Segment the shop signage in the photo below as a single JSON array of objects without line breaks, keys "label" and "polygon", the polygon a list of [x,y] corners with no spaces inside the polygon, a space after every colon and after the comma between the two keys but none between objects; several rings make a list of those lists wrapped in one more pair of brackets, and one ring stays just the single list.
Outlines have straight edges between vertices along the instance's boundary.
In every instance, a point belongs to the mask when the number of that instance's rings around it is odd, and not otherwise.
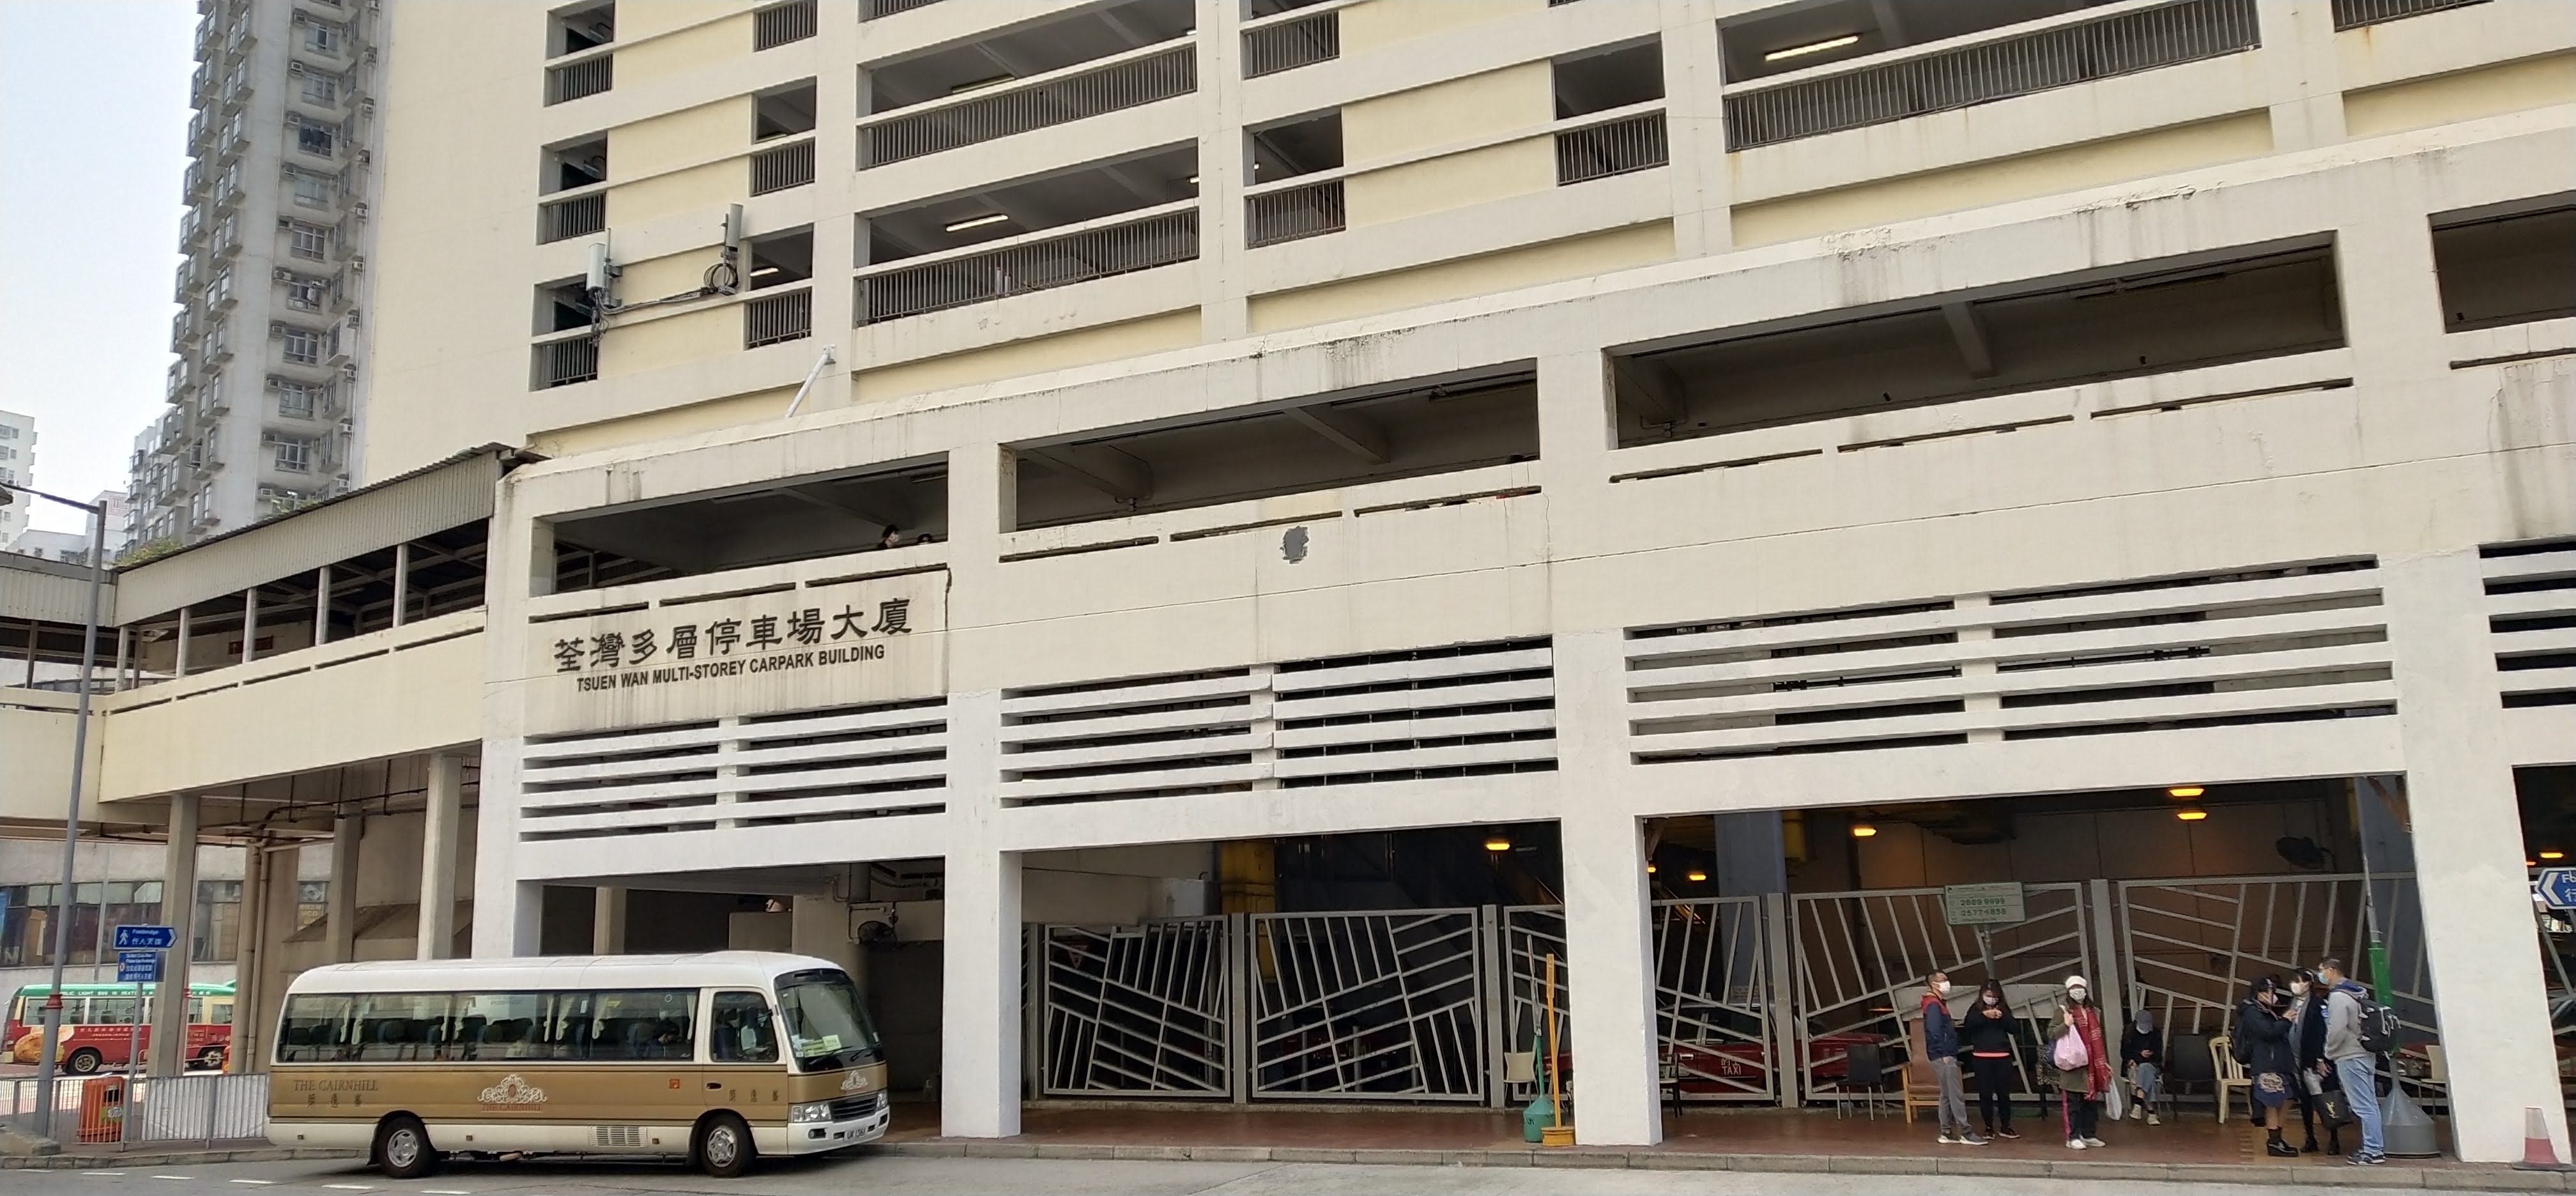
[{"label": "shop signage", "polygon": [[1946,922],[1953,927],[2016,924],[2026,920],[2023,885],[2017,882],[1943,886],[1942,903]]},{"label": "shop signage", "polygon": [[935,696],[943,691],[946,573],[933,572],[703,601],[679,601],[584,618],[531,623],[528,628],[529,730],[537,732],[601,729]]}]

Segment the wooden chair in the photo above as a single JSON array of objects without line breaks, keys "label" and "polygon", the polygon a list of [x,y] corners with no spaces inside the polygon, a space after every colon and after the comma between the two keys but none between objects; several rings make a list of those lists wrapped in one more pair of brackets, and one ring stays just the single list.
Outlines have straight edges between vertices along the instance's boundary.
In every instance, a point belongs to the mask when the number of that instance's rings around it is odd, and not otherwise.
[{"label": "wooden chair", "polygon": [[2249,1115],[2251,1110],[2250,1079],[2243,1066],[2233,1058],[2230,1037],[2224,1034],[2211,1039],[2209,1048],[2217,1098],[2217,1121],[2223,1126],[2228,1119],[2230,1089],[2245,1089]]},{"label": "wooden chair", "polygon": [[1918,1018],[1909,1022],[1908,1037],[1909,1057],[1901,1067],[1902,1087],[1902,1107],[1906,1122],[1912,1125],[1918,1108],[1934,1111],[1937,1122],[1939,1097],[1938,1088],[1925,1048],[1925,1032],[1923,1022]]}]

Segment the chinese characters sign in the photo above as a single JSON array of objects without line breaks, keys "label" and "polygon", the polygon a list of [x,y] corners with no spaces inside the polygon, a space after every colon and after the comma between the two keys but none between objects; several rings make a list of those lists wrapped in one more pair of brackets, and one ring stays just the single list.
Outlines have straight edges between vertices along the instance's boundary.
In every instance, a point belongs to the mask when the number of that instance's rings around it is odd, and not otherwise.
[{"label": "chinese characters sign", "polygon": [[677,720],[767,713],[937,695],[943,679],[945,573],[929,573],[536,623],[528,627],[530,729],[546,731],[641,725]]}]

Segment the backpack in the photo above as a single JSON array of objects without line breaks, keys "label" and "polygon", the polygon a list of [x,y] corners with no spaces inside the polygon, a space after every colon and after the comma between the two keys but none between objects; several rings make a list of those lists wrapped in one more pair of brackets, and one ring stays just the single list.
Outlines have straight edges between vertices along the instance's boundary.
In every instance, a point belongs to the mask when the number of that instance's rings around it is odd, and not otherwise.
[{"label": "backpack", "polygon": [[2373,1056],[2388,1054],[2396,1048],[2399,1022],[2395,1010],[2378,1004],[2364,993],[2351,993],[2358,1007],[2357,1022],[2362,1047]]},{"label": "backpack", "polygon": [[2241,1066],[2251,1065],[2251,1047],[2249,1038],[2241,1032],[2242,1027],[2240,1019],[2239,1032],[2230,1037],[2230,1053],[2235,1062]]}]

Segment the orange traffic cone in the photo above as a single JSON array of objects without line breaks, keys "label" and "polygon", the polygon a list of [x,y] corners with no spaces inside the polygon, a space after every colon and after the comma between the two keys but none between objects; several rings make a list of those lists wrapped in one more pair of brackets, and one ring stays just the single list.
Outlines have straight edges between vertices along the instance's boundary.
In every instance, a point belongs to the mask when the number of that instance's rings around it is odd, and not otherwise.
[{"label": "orange traffic cone", "polygon": [[2543,1112],[2539,1107],[2526,1107],[2525,1158],[2513,1166],[2520,1170],[2563,1171],[2576,1170],[2557,1158]]}]

